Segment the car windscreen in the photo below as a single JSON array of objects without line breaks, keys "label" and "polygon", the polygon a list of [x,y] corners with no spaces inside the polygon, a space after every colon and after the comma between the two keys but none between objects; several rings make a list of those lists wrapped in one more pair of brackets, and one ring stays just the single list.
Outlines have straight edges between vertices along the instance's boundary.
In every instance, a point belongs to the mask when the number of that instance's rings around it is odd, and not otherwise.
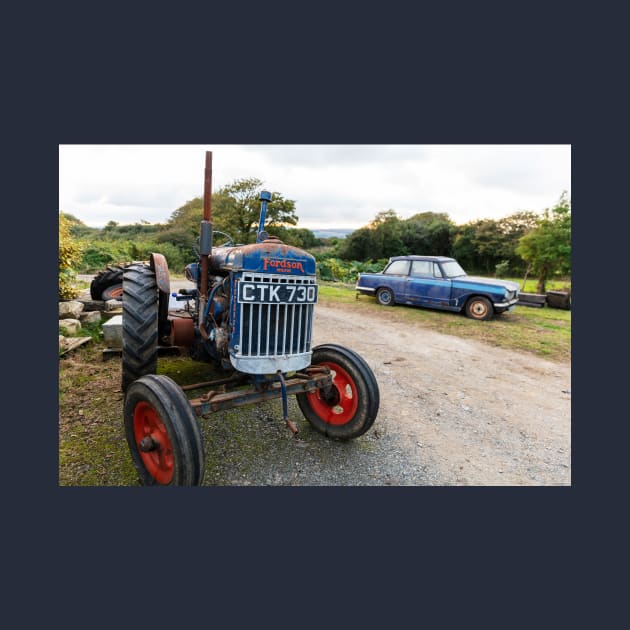
[{"label": "car windscreen", "polygon": [[445,275],[450,278],[467,275],[461,266],[455,261],[450,261],[441,263],[442,269]]}]

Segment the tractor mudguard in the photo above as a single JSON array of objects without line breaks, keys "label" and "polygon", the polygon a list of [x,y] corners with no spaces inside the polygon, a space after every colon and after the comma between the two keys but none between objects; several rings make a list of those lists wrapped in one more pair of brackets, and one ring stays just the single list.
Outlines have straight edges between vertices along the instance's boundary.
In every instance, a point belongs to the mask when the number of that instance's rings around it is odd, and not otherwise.
[{"label": "tractor mudguard", "polygon": [[168,312],[170,296],[170,278],[167,261],[163,255],[158,253],[152,253],[150,256],[150,266],[155,275],[158,291],[158,329],[160,338],[165,339],[171,334],[171,326],[168,320]]},{"label": "tractor mudguard", "polygon": [[167,261],[163,255],[158,253],[151,253],[150,258],[150,265],[155,274],[157,284],[159,291],[168,295],[170,292],[170,278]]}]

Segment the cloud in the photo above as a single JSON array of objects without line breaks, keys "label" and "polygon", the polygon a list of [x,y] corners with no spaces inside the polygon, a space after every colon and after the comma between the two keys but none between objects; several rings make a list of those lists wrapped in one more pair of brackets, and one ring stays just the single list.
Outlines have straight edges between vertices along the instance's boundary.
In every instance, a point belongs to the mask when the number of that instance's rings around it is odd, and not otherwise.
[{"label": "cloud", "polygon": [[73,214],[89,225],[103,225],[111,220],[121,223],[133,223],[138,221],[165,222],[178,207],[194,197],[202,196],[206,149],[213,151],[213,191],[238,179],[254,176],[262,181],[265,187],[295,201],[300,226],[359,227],[367,224],[382,210],[395,209],[403,219],[421,211],[447,212],[457,224],[478,218],[499,218],[520,210],[540,211],[556,202],[563,190],[571,191],[570,145],[171,145],[60,145],[59,209]]}]

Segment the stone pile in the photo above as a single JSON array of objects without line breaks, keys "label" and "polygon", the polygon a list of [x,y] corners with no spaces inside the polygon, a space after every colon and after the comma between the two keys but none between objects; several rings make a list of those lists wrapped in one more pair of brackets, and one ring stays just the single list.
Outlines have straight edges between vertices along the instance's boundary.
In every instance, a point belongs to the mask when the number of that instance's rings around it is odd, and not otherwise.
[{"label": "stone pile", "polygon": [[[122,304],[121,300],[95,301],[80,297],[75,300],[59,302],[59,347],[60,351],[68,348],[71,341],[67,338],[75,335],[81,330],[83,325],[100,322],[103,316],[114,319],[114,325],[108,327],[104,325],[104,332],[112,332],[116,340],[120,335],[117,330],[122,327],[118,320],[122,318],[118,315],[122,312]],[[114,343],[115,347],[120,347],[120,343]]]}]

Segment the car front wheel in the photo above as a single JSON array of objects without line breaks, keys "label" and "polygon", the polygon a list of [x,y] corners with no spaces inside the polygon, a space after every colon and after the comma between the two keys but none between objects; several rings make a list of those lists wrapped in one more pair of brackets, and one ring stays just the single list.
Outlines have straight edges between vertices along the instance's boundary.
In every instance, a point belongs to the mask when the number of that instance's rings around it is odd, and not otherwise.
[{"label": "car front wheel", "polygon": [[488,299],[480,296],[469,298],[465,308],[465,313],[467,317],[477,320],[488,320],[494,315],[493,307]]}]

